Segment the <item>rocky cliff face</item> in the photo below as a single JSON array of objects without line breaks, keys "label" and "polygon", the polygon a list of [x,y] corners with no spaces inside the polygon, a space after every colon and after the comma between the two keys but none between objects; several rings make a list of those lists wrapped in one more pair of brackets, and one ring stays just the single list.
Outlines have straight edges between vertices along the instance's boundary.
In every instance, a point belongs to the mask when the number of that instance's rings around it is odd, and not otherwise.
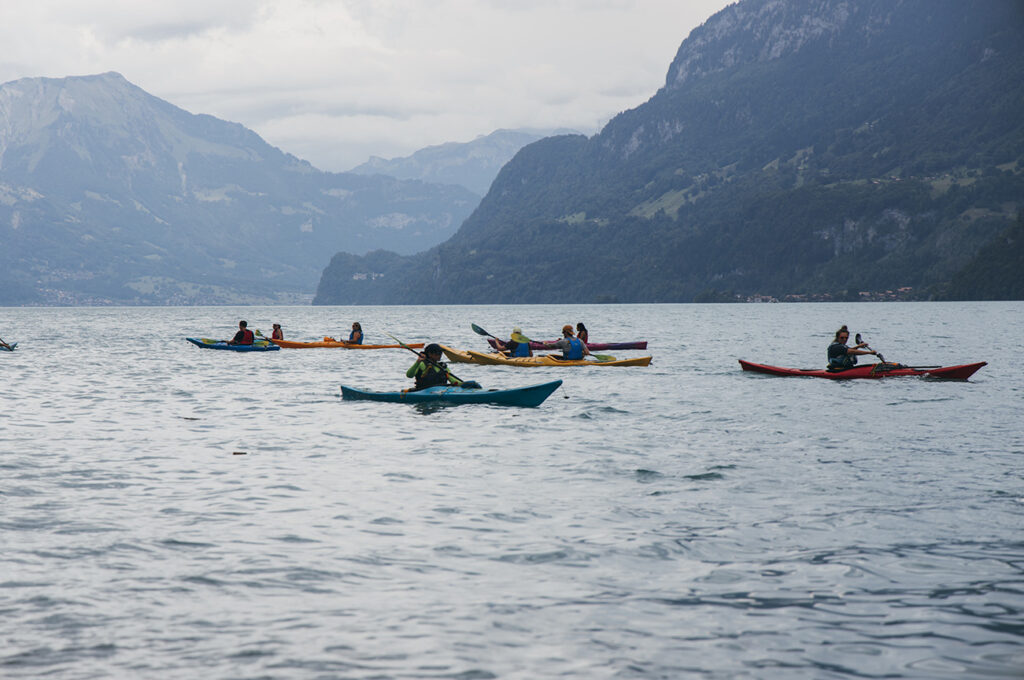
[{"label": "rocky cliff face", "polygon": [[358,261],[337,257],[322,278],[317,300],[327,303],[346,290],[344,299],[407,302],[411,293],[440,302],[690,301],[706,291],[803,295],[906,288],[922,291],[942,283],[1017,217],[1024,191],[1024,5],[1014,0],[969,4],[954,0],[743,0],[722,10],[684,40],[668,72],[665,86],[641,106],[618,115],[595,137],[552,137],[527,146],[503,168],[477,210],[448,242],[418,257],[386,261],[387,275],[351,284],[345,273],[363,267]]},{"label": "rocky cliff face", "polygon": [[362,252],[384,247],[408,254],[427,248],[450,236],[478,201],[467,189],[385,178],[326,173],[270,145],[245,127],[204,115],[194,115],[146,93],[114,72],[101,75],[58,79],[28,78],[0,86],[0,285],[5,303],[208,303],[289,300],[311,293],[328,254],[341,249]]}]

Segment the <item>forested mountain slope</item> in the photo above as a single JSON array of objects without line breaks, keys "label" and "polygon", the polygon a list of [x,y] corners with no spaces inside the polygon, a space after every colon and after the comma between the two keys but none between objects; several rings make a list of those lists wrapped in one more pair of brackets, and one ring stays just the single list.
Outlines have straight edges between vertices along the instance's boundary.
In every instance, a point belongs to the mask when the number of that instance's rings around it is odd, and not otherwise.
[{"label": "forested mountain slope", "polygon": [[1012,0],[966,3],[955,0],[743,0],[717,13],[683,42],[668,71],[665,86],[647,102],[616,117],[596,137],[567,136],[544,139],[524,148],[504,167],[479,207],[448,242],[416,256],[402,258],[379,254],[360,259],[339,253],[323,274],[316,303],[689,301],[711,290],[778,295],[827,292],[847,298],[859,291],[911,286],[922,295],[939,290],[985,246],[1015,223],[1024,195],[1024,4]]},{"label": "forested mountain slope", "polygon": [[134,86],[117,73],[64,78],[28,78],[0,85],[0,304],[130,304],[275,302],[309,298],[330,255],[340,249],[361,252],[385,247],[411,255],[449,238],[479,201],[477,196],[460,187],[324,172],[272,146],[243,126],[206,115],[193,115]]}]

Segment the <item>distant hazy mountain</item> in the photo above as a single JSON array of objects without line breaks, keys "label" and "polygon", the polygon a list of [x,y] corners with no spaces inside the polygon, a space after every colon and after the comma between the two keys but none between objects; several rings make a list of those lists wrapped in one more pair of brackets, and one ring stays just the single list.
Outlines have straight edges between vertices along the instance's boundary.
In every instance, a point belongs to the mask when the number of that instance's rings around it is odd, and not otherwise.
[{"label": "distant hazy mountain", "polygon": [[523,147],[544,137],[577,132],[568,129],[546,130],[519,129],[515,130],[498,130],[465,143],[453,142],[424,148],[407,157],[390,159],[374,157],[350,171],[359,174],[380,174],[402,179],[415,179],[433,183],[456,184],[465,187],[481,196],[486,194],[499,170]]},{"label": "distant hazy mountain", "polygon": [[1016,243],[1012,226],[1024,205],[1024,5],[1018,0],[786,0],[740,0],[717,13],[683,40],[662,88],[649,101],[612,119],[595,137],[556,136],[527,145],[503,167],[483,201],[450,241],[413,257],[338,254],[324,273],[315,302],[456,303],[634,301],[685,301],[717,298],[724,292],[773,295],[826,293],[855,300],[859,292],[908,287],[922,295],[941,293],[958,270],[970,266],[973,274],[947,290],[985,290],[974,275],[986,275],[985,263],[973,260]]},{"label": "distant hazy mountain", "polygon": [[102,75],[56,79],[28,78],[0,85],[0,304],[129,303],[225,303],[288,300],[311,292],[331,253],[343,250],[359,253],[380,248],[413,254],[448,238],[478,202],[478,197],[461,187],[324,172],[271,146],[245,127],[204,115],[194,115],[150,95],[113,72]]}]

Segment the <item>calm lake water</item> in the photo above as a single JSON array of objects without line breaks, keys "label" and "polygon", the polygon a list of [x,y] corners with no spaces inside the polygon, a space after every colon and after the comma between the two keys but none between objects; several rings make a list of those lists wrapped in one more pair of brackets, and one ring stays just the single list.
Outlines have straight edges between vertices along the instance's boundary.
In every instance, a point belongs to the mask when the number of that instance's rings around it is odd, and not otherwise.
[{"label": "calm lake water", "polygon": [[[0,357],[5,406],[0,416],[0,678],[284,679],[486,678],[1019,678],[1024,676],[1024,303],[860,303],[856,304],[0,309],[0,337],[20,347]],[[518,325],[533,338],[554,338],[563,323],[586,322],[594,341],[648,340],[653,364],[637,368],[517,368],[453,365],[456,374],[496,388],[564,378],[565,386],[535,410],[473,405],[435,408],[339,400],[339,383],[375,389],[405,388],[410,352],[324,349],[245,354],[202,350],[185,342],[184,336],[229,337],[241,317],[266,332],[279,321],[290,340],[340,336],[358,319],[372,343],[398,338],[485,349],[471,322],[502,336]],[[966,383],[913,378],[849,382],[758,376],[741,372],[737,358],[798,367],[822,366],[831,334],[844,322],[892,361],[916,364],[990,363]]]}]

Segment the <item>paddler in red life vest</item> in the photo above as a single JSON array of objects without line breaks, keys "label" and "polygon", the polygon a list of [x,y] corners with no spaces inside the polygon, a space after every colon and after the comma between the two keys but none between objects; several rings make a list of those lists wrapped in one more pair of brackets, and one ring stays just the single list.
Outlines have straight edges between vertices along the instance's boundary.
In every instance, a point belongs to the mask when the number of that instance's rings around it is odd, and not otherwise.
[{"label": "paddler in red life vest", "polygon": [[272,339],[277,340],[283,340],[284,338],[283,331],[280,324],[274,322],[272,333]]},{"label": "paddler in red life vest", "polygon": [[574,330],[572,326],[567,324],[562,329],[563,338],[553,343],[546,345],[549,348],[561,349],[563,353],[561,359],[566,360],[583,360],[585,356],[591,354],[585,343],[578,338],[574,336]]},{"label": "paddler in red life vest", "polygon": [[242,319],[239,323],[239,330],[231,340],[226,344],[233,345],[252,345],[254,342],[254,335],[252,331],[248,330],[246,321]]}]

